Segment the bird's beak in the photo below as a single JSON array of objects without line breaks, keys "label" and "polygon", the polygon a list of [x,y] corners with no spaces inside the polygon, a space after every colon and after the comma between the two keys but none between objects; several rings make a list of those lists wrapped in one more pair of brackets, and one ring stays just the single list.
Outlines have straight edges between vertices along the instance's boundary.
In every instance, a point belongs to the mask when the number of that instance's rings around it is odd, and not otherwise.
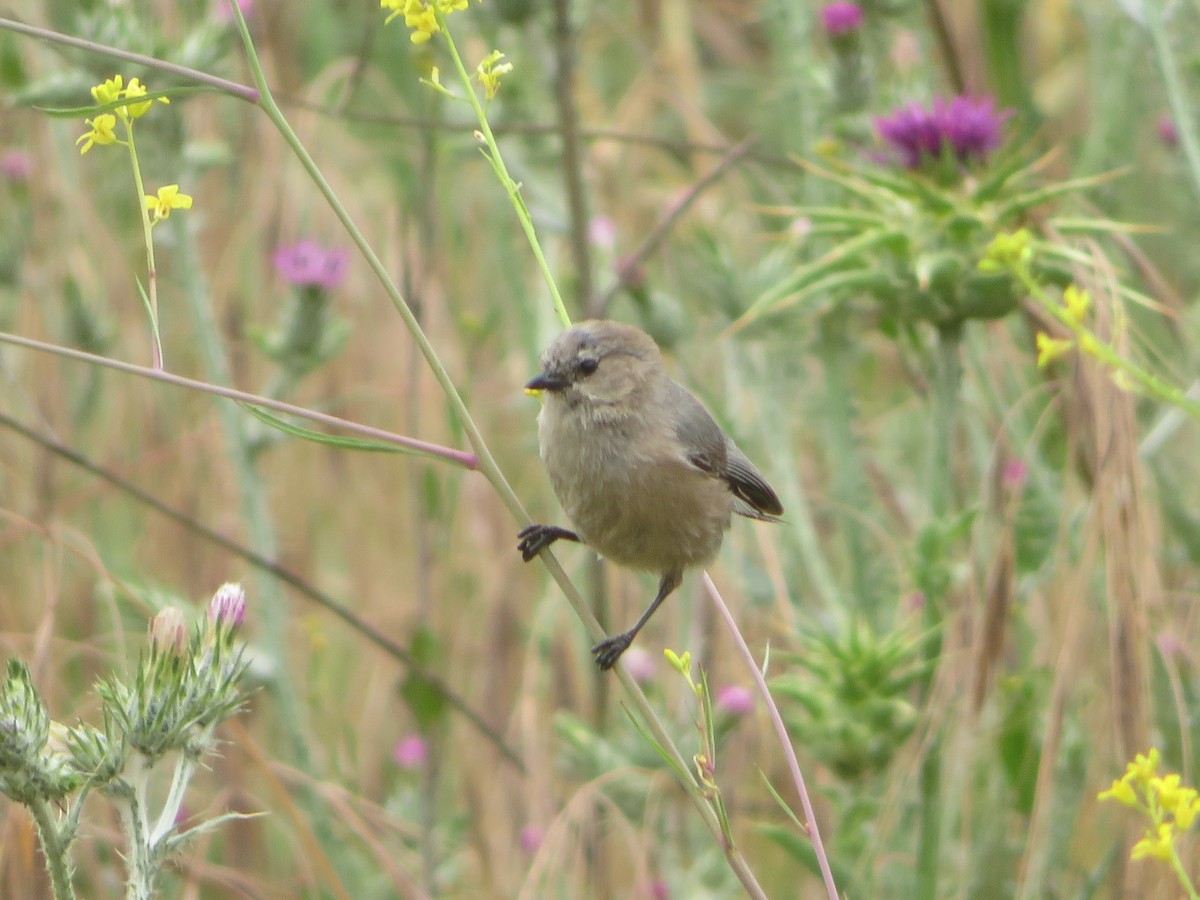
[{"label": "bird's beak", "polygon": [[566,388],[569,382],[562,376],[546,372],[542,372],[525,385],[525,390],[527,393],[536,394],[542,391],[549,391],[553,392]]}]

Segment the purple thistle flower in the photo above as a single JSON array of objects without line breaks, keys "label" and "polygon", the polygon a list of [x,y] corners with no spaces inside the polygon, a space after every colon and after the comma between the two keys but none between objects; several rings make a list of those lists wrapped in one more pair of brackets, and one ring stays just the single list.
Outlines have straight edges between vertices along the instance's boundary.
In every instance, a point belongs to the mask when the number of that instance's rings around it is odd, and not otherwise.
[{"label": "purple thistle flower", "polygon": [[948,101],[936,97],[929,109],[913,102],[874,122],[879,136],[899,154],[899,161],[906,169],[920,168],[927,159],[939,160],[948,150],[961,165],[976,160],[981,161],[1003,141],[1002,126],[1013,113],[1011,109],[997,112],[990,97],[975,99],[957,96]]},{"label": "purple thistle flower", "polygon": [[328,290],[334,290],[343,280],[349,261],[349,251],[323,248],[310,239],[303,239],[292,245],[278,248],[272,256],[273,263],[282,276],[293,286],[315,286]]},{"label": "purple thistle flower", "polygon": [[215,623],[223,623],[228,626],[235,628],[241,625],[245,618],[246,604],[245,592],[239,583],[224,583],[215,593],[208,607],[208,618]]},{"label": "purple thistle flower", "polygon": [[859,30],[863,23],[863,10],[858,4],[841,0],[826,4],[821,10],[821,21],[826,34],[831,38],[839,38]]}]

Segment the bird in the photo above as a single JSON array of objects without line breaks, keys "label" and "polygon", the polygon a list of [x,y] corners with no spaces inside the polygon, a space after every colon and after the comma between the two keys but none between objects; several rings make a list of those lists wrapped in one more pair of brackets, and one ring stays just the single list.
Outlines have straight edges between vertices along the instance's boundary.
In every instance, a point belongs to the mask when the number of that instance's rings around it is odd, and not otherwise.
[{"label": "bird", "polygon": [[601,671],[611,669],[666,598],[680,585],[686,570],[713,562],[734,514],[769,522],[779,522],[784,509],[775,491],[692,393],[668,376],[658,344],[640,328],[611,320],[584,320],[564,330],[540,356],[540,372],[526,384],[526,391],[541,394],[544,401],[538,420],[539,451],[555,493],[573,528],[534,523],[519,532],[518,548],[527,563],[559,539],[588,545],[606,559],[626,567],[656,573],[660,579],[656,596],[631,628],[597,643],[591,651]]}]

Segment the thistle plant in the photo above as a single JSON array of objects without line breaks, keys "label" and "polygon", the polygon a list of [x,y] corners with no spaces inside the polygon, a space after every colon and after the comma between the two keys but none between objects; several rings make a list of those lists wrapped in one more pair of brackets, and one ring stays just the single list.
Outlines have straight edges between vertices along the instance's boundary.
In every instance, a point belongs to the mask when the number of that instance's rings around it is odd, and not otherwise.
[{"label": "thistle plant", "polygon": [[350,333],[349,322],[334,313],[331,306],[333,292],[344,280],[349,261],[349,252],[344,249],[323,247],[310,239],[302,239],[293,244],[279,247],[271,257],[274,267],[291,289],[289,302],[282,312],[277,326],[272,332],[262,328],[251,328],[250,337],[262,352],[279,367],[279,373],[263,392],[267,396],[282,397],[302,379],[334,358],[344,346]]},{"label": "thistle plant", "polygon": [[842,634],[814,634],[803,637],[797,652],[785,654],[794,667],[771,680],[775,694],[793,701],[799,709],[787,722],[789,728],[815,757],[845,779],[863,779],[883,771],[918,724],[918,714],[911,701],[911,690],[929,666],[921,657],[921,641],[901,631],[879,636],[863,623],[851,623]]},{"label": "thistle plant", "polygon": [[[968,321],[1002,318],[1016,309],[1023,289],[1011,273],[979,270],[976,264],[997,232],[1021,226],[1029,210],[1102,182],[1104,176],[1038,185],[1035,179],[1045,160],[1028,161],[1019,150],[1003,151],[1010,111],[998,111],[990,99],[959,96],[922,105],[910,103],[874,121],[881,149],[863,162],[829,161],[827,168],[811,162],[800,163],[810,173],[841,189],[843,203],[832,206],[779,208],[776,212],[806,223],[799,249],[803,253],[828,245],[829,249],[800,264],[785,278],[754,300],[733,324],[734,329],[777,322],[782,315],[798,312],[820,315],[870,300],[869,311],[888,335],[911,333],[923,323],[941,330],[958,328]],[[1119,226],[1105,220],[1050,216],[1046,221],[1058,234],[1101,233]],[[1068,247],[1048,247],[1039,264],[1041,276],[1063,282],[1062,269],[1075,258]]]},{"label": "thistle plant", "polygon": [[161,93],[151,94],[136,76],[126,84],[122,75],[118,74],[91,89],[96,106],[70,112],[80,115],[92,115],[84,120],[90,129],[77,139],[81,154],[87,154],[93,147],[117,145],[127,148],[139,207],[146,254],[147,282],[144,289],[139,280],[138,288],[147,313],[151,329],[154,368],[163,368],[163,359],[160,333],[153,228],[169,217],[174,210],[191,209],[193,202],[192,196],[181,192],[178,183],[161,186],[153,195],[146,192],[135,140],[135,122],[147,114],[156,103],[170,103],[169,98]]},{"label": "thistle plant", "polygon": [[[247,667],[234,637],[245,616],[245,595],[237,584],[225,584],[214,594],[204,621],[190,628],[181,610],[167,606],[150,621],[148,646],[130,679],[111,675],[96,686],[101,702],[101,725],[63,726],[53,722],[25,663],[10,659],[7,678],[0,692],[0,792],[28,808],[35,821],[56,900],[76,897],[69,849],[77,836],[80,813],[88,793],[96,790],[115,804],[124,833],[128,900],[153,898],[162,865],[190,839],[241,815],[225,814],[181,830],[178,826],[185,792],[197,768],[216,748],[215,728],[245,705],[239,682]],[[169,757],[173,762],[166,798],[158,799],[152,780],[157,768]]]},{"label": "thistle plant", "polygon": [[1098,800],[1115,801],[1138,811],[1149,823],[1144,836],[1134,844],[1130,856],[1131,860],[1156,859],[1168,863],[1190,900],[1200,898],[1180,859],[1177,849],[1177,841],[1192,829],[1200,812],[1200,800],[1195,789],[1182,784],[1178,773],[1159,774],[1161,759],[1158,748],[1152,748],[1145,754],[1137,754],[1120,779],[1114,780],[1110,788],[1099,793]]}]

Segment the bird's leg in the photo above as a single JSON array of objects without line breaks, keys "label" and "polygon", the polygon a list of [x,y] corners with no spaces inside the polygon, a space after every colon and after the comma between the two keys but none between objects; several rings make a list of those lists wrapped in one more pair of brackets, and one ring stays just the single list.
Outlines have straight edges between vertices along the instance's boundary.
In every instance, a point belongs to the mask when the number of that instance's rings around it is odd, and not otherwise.
[{"label": "bird's leg", "polygon": [[650,605],[629,630],[608,638],[593,647],[592,652],[599,667],[603,670],[611,669],[625,650],[629,647],[636,636],[668,595],[678,587],[682,580],[682,570],[674,570],[664,573],[660,582],[657,594]]},{"label": "bird's leg", "polygon": [[518,546],[524,561],[528,562],[537,556],[539,552],[560,539],[580,541],[579,535],[565,528],[549,525],[534,524],[521,530],[518,535],[520,539]]}]

